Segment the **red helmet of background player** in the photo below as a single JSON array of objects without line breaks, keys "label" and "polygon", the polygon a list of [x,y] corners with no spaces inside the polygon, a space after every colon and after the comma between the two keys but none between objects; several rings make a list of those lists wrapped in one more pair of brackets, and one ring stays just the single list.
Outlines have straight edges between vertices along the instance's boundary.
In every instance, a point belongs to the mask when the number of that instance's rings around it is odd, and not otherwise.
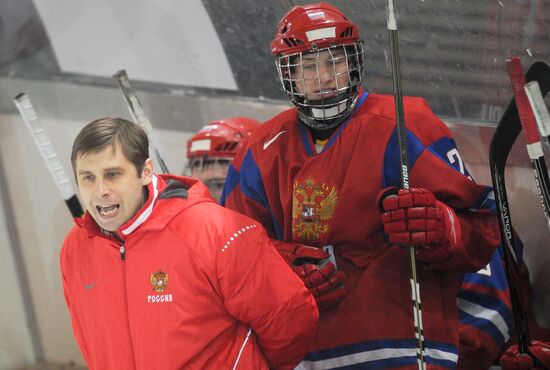
[{"label": "red helmet of background player", "polygon": [[249,137],[252,133],[261,123],[254,119],[246,117],[234,117],[210,122],[189,139],[187,143],[187,155],[188,159],[199,157],[222,158],[233,158],[238,152],[242,146],[245,139]]},{"label": "red helmet of background player", "polygon": [[[291,100],[298,108],[298,114],[305,124],[316,129],[329,129],[338,125],[346,119],[354,108],[363,77],[363,47],[359,37],[358,27],[352,22],[337,8],[325,3],[320,3],[294,7],[282,18],[277,27],[275,37],[271,44],[272,53],[277,57],[276,64],[280,80],[285,91]],[[305,83],[304,75],[296,70],[303,71],[305,67],[319,70],[319,63],[332,63],[333,67],[344,60],[347,62],[347,75],[350,81],[344,86],[337,86],[327,90],[321,89],[315,100],[309,99],[305,93],[297,90],[296,86]],[[312,57],[305,65],[303,55],[314,53],[318,56],[311,63]],[[323,83],[317,75],[317,82],[320,88]],[[336,80],[336,67],[332,76]]]},{"label": "red helmet of background player", "polygon": [[235,156],[244,145],[246,141],[252,133],[261,123],[257,120],[245,117],[235,117],[211,122],[200,130],[187,141],[187,152],[188,162],[184,173],[198,178],[207,186],[213,196],[218,200],[220,199],[222,190],[230,163]]}]

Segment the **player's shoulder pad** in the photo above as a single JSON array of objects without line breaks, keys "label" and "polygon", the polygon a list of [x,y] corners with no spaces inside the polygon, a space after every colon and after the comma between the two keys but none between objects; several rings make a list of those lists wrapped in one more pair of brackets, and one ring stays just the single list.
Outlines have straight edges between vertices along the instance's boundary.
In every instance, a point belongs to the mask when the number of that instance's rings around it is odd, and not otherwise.
[{"label": "player's shoulder pad", "polygon": [[[416,136],[428,142],[435,140],[443,136],[451,136],[451,132],[445,123],[434,114],[424,98],[411,96],[407,96],[403,98],[403,104],[405,116],[405,125],[408,131],[412,132]],[[394,97],[391,95],[369,94],[367,101],[368,103],[366,110],[367,114],[371,114],[388,120],[388,124],[395,124],[396,119]]]}]

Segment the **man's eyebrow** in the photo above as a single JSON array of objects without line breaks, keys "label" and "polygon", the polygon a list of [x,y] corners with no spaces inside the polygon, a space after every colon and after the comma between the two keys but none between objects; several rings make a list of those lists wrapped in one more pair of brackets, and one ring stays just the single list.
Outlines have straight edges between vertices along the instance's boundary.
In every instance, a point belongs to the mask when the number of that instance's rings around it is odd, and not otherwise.
[{"label": "man's eyebrow", "polygon": [[[116,166],[112,167],[109,167],[102,170],[103,172],[114,171],[123,171],[125,170],[121,167]],[[93,172],[89,170],[80,170],[76,173],[79,175],[88,174],[93,174]]]},{"label": "man's eyebrow", "polygon": [[121,167],[114,166],[116,167],[110,167],[103,169],[103,172],[112,171],[121,171],[125,170]]}]

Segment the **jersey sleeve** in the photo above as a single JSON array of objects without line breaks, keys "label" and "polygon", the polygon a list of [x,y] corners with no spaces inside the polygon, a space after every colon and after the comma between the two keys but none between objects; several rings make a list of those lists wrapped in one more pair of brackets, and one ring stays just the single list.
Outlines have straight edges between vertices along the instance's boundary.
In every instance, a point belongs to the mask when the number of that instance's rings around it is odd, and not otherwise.
[{"label": "jersey sleeve", "polygon": [[457,303],[460,323],[459,328],[460,345],[458,369],[487,368],[495,361],[509,339],[513,329],[513,319],[508,284],[505,273],[501,246],[495,252],[491,260],[487,266],[474,273],[463,274],[460,278],[460,285],[457,295]]},{"label": "jersey sleeve", "polygon": [[220,203],[224,206],[259,221],[264,227],[271,238],[280,240],[283,238],[281,227],[273,215],[267,196],[260,166],[254,157],[252,147],[244,151],[241,151],[231,164],[229,168]]},{"label": "jersey sleeve", "polygon": [[241,227],[224,245],[218,253],[217,262],[220,286],[228,312],[234,317],[250,326],[256,336],[256,340],[272,369],[293,369],[307,353],[314,334],[319,314],[314,298],[277,252],[264,230],[257,222],[242,217],[250,222]]},{"label": "jersey sleeve", "polygon": [[[453,208],[460,221],[463,242],[451,258],[441,263],[429,265],[431,269],[454,270],[468,272],[476,271],[486,266],[499,243],[498,223],[492,187],[477,184],[469,173],[463,161],[449,130],[446,125],[433,114],[422,100],[416,100],[419,104],[405,112],[407,121],[406,135],[410,186],[425,188],[432,192],[438,200]],[[387,143],[384,160],[383,187],[394,186],[401,187],[398,140],[395,130]]]}]

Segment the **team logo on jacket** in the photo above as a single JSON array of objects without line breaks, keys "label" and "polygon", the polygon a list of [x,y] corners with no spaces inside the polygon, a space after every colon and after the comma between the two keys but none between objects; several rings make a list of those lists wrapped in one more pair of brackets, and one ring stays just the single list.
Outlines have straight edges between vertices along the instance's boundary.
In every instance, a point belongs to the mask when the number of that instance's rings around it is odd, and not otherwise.
[{"label": "team logo on jacket", "polygon": [[338,199],[338,194],[335,186],[331,186],[324,184],[315,184],[313,177],[308,177],[303,184],[295,180],[293,187],[293,202],[292,217],[293,239],[299,241],[316,241],[321,240],[325,237],[329,230],[329,225],[333,215]]},{"label": "team logo on jacket", "polygon": [[163,293],[165,290],[167,286],[168,282],[168,274],[165,272],[159,270],[159,271],[155,272],[150,275],[150,282],[154,291],[158,293]]}]

